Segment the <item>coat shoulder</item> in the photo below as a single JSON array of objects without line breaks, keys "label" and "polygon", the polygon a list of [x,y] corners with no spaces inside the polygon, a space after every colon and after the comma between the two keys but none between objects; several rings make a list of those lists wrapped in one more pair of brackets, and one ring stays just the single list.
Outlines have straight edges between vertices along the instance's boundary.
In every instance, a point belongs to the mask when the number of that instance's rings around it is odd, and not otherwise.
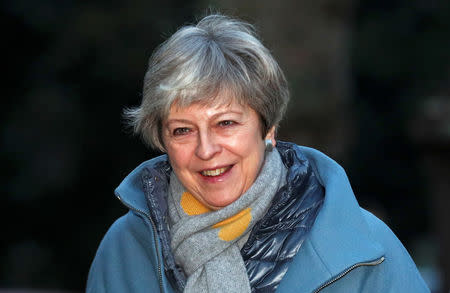
[{"label": "coat shoulder", "polygon": [[[391,292],[430,292],[429,288],[428,288],[409,253],[395,234],[385,223],[370,212],[364,209],[361,209],[365,220],[366,221],[373,239],[377,242],[381,244],[385,252],[383,263],[377,267],[378,275],[383,277],[383,282],[386,284],[390,284]],[[396,287],[398,291],[392,290]]]},{"label": "coat shoulder", "polygon": [[156,271],[158,258],[156,251],[155,244],[151,237],[153,233],[146,223],[144,218],[137,215],[131,211],[126,214],[115,221],[108,230],[101,242],[97,251],[89,272],[87,283],[86,292],[142,292],[145,287],[150,288],[154,287],[155,291],[159,290],[159,284]]}]

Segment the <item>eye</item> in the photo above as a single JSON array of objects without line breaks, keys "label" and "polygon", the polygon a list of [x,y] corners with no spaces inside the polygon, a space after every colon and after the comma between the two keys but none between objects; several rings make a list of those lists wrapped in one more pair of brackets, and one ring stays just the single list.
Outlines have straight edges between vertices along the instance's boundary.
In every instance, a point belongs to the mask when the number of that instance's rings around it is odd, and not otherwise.
[{"label": "eye", "polygon": [[226,127],[231,126],[235,124],[235,122],[230,120],[226,120],[222,121],[218,123],[220,125],[218,126]]},{"label": "eye", "polygon": [[179,128],[175,128],[173,131],[173,135],[175,136],[179,136],[188,134],[190,131],[190,129],[185,127],[181,127]]}]

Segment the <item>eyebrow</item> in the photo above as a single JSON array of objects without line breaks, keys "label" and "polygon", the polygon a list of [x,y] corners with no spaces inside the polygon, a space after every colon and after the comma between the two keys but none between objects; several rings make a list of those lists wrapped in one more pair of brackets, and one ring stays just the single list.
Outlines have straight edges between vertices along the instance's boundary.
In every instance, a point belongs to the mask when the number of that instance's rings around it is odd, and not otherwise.
[{"label": "eyebrow", "polygon": [[183,119],[168,119],[165,124],[168,125],[172,123],[183,123],[192,124],[192,121],[191,120]]},{"label": "eyebrow", "polygon": [[245,113],[242,111],[235,111],[231,110],[229,111],[225,111],[217,113],[210,117],[213,119],[223,115],[230,114],[234,114],[241,115],[241,116]]},{"label": "eyebrow", "polygon": [[[243,111],[235,111],[231,110],[229,111],[225,111],[217,113],[211,116],[210,119],[215,119],[223,115],[230,114],[236,114],[241,116],[245,114],[244,113]],[[184,123],[191,124],[193,123],[192,120],[184,119],[173,118],[171,119],[167,119],[167,120],[165,124],[168,125],[174,123]]]}]

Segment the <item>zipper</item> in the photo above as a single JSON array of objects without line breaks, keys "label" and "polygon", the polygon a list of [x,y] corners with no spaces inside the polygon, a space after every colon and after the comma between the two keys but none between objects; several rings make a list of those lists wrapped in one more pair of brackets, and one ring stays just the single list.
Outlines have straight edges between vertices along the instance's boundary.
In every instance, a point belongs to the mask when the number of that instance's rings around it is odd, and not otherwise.
[{"label": "zipper", "polygon": [[152,227],[153,233],[153,238],[155,245],[157,256],[158,265],[157,266],[158,275],[160,290],[160,292],[165,292],[164,288],[163,287],[163,283],[162,279],[163,279],[161,266],[160,251],[159,245],[157,237],[157,231],[156,226],[151,218],[146,212],[139,209],[133,207],[127,203],[123,201],[120,195],[116,195],[119,200],[128,208],[133,211],[145,216],[150,222]]},{"label": "zipper", "polygon": [[363,262],[357,263],[351,266],[332,279],[323,284],[317,289],[313,292],[316,293],[322,290],[326,287],[339,280],[356,268],[363,266],[373,266],[381,264],[385,259],[384,255],[382,257],[373,261],[367,262]]}]

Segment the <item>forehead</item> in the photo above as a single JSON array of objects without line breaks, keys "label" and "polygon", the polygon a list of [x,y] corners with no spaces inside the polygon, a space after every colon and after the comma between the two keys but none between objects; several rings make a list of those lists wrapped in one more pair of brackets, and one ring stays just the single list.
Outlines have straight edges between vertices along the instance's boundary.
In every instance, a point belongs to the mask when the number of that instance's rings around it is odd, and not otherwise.
[{"label": "forehead", "polygon": [[228,102],[216,103],[208,103],[210,104],[196,102],[186,106],[180,106],[176,104],[172,105],[168,114],[167,120],[180,116],[184,115],[195,116],[200,116],[204,118],[210,117],[231,112],[235,113],[242,114],[248,113],[252,109],[246,105],[233,100]]},{"label": "forehead", "polygon": [[193,112],[200,111],[208,112],[227,111],[247,111],[250,107],[240,99],[236,98],[236,96],[228,93],[225,91],[223,91],[213,97],[209,97],[201,99],[196,98],[186,99],[176,99],[172,104],[168,110],[166,116],[168,118],[176,114]]}]

